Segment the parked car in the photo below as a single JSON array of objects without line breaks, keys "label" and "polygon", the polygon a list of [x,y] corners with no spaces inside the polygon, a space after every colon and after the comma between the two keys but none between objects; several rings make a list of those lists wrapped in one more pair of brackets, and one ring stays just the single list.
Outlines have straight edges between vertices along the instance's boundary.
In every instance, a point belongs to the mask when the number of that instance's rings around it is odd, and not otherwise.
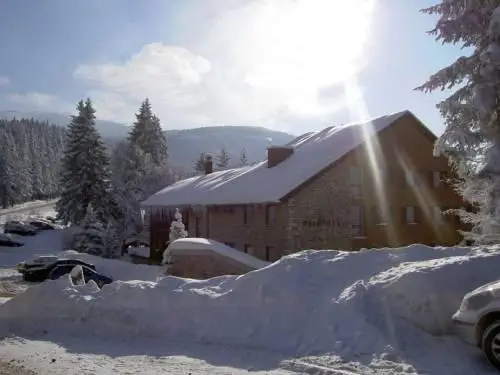
[{"label": "parked car", "polygon": [[[93,269],[84,265],[80,265],[83,272],[84,283],[88,283],[92,279],[101,289],[104,285],[112,283],[112,279],[104,275],[99,273]],[[64,265],[58,265],[51,270],[48,278],[52,280],[58,279],[60,277],[70,273],[75,267],[75,265],[66,264]]]},{"label": "parked car", "polygon": [[484,285],[466,294],[463,299],[460,308],[452,317],[457,335],[466,342],[477,347],[483,351],[487,358],[496,368],[500,370],[500,280]]},{"label": "parked car", "polygon": [[24,244],[20,242],[15,240],[10,236],[7,234],[0,233],[0,246],[11,247],[19,247],[24,245]]},{"label": "parked car", "polygon": [[92,269],[96,269],[94,265],[78,259],[65,259],[54,256],[40,256],[21,263],[17,265],[17,271],[23,275],[23,279],[27,281],[38,282],[44,281],[48,278],[50,273],[55,267],[65,265],[70,265],[73,267],[79,265],[85,266]]},{"label": "parked car", "polygon": [[18,221],[7,221],[4,225],[4,232],[14,234],[26,236],[27,235],[33,236],[37,234],[37,228],[29,224]]},{"label": "parked car", "polygon": [[47,220],[37,218],[33,218],[28,221],[28,224],[38,229],[39,230],[52,230],[56,229],[54,223],[51,222]]}]

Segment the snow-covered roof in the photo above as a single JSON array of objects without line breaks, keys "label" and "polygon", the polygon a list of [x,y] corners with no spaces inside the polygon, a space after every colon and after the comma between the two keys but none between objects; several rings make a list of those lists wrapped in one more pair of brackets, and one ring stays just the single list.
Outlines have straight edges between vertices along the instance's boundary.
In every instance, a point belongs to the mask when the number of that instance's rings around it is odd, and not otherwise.
[{"label": "snow-covered roof", "polygon": [[187,205],[214,205],[268,203],[277,202],[300,185],[314,176],[349,152],[353,150],[365,141],[368,137],[381,131],[409,112],[404,111],[362,122],[329,127],[317,132],[304,133],[286,145],[294,149],[292,155],[273,167],[268,169],[266,160],[255,165],[216,172],[179,181],[156,193],[141,203],[142,207],[171,207]]},{"label": "snow-covered roof", "polygon": [[270,263],[261,260],[217,241],[203,238],[182,238],[176,240],[169,244],[167,251],[174,253],[182,253],[191,251],[195,253],[199,253],[199,251],[211,251],[225,257],[254,269],[259,269],[268,266]]}]

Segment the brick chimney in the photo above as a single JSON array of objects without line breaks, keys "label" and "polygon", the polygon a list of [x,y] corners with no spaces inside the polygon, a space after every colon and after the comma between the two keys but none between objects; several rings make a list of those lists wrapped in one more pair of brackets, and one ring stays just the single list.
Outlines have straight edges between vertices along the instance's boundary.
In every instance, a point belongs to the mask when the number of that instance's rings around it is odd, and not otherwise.
[{"label": "brick chimney", "polygon": [[204,165],[204,169],[205,175],[207,175],[213,172],[213,162],[212,157],[211,155],[207,155],[205,159]]},{"label": "brick chimney", "polygon": [[292,147],[286,146],[272,146],[268,148],[268,159],[267,157],[268,164],[268,168],[271,168],[275,166],[283,161],[293,154],[294,151]]}]

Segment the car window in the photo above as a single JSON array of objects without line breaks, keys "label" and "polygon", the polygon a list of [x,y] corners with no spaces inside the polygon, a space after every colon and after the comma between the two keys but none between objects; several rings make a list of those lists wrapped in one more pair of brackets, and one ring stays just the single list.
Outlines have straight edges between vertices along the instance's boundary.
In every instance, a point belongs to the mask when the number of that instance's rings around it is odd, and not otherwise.
[{"label": "car window", "polygon": [[72,270],[73,266],[69,265],[61,265],[63,266],[58,266],[55,268],[56,272],[70,272]]},{"label": "car window", "polygon": [[86,267],[82,267],[85,278],[86,277],[92,276],[94,273],[90,268]]}]

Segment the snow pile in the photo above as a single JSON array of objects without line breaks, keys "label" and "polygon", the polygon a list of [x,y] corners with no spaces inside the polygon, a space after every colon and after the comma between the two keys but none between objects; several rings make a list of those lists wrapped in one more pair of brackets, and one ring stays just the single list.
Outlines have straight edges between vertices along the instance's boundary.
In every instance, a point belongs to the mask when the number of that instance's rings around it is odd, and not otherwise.
[{"label": "snow pile", "polygon": [[[157,281],[118,281],[99,289],[94,285],[74,286],[69,277],[36,286],[0,306],[0,327],[32,333],[43,327],[78,332],[92,331],[122,337],[127,334],[173,339],[177,338],[267,348],[298,356],[332,353],[350,361],[376,357],[389,359],[448,366],[447,374],[452,374],[453,354],[443,352],[443,343],[434,336],[450,332],[450,315],[458,308],[463,295],[481,285],[497,279],[500,248],[437,248],[415,245],[395,250],[374,250],[355,253],[332,251],[306,251],[289,256],[269,266],[241,276],[225,276],[202,281],[168,277]],[[103,260],[98,266],[112,274],[116,267]],[[459,368],[467,373],[467,367],[462,360]],[[442,357],[436,364],[436,354]],[[127,280],[142,273],[138,271]]]},{"label": "snow pile", "polygon": [[213,252],[237,262],[244,264],[251,268],[256,269],[262,268],[268,266],[269,262],[264,261],[214,240],[202,238],[180,238],[171,243],[165,251],[166,252],[173,255],[178,254],[203,255],[207,252]]}]

